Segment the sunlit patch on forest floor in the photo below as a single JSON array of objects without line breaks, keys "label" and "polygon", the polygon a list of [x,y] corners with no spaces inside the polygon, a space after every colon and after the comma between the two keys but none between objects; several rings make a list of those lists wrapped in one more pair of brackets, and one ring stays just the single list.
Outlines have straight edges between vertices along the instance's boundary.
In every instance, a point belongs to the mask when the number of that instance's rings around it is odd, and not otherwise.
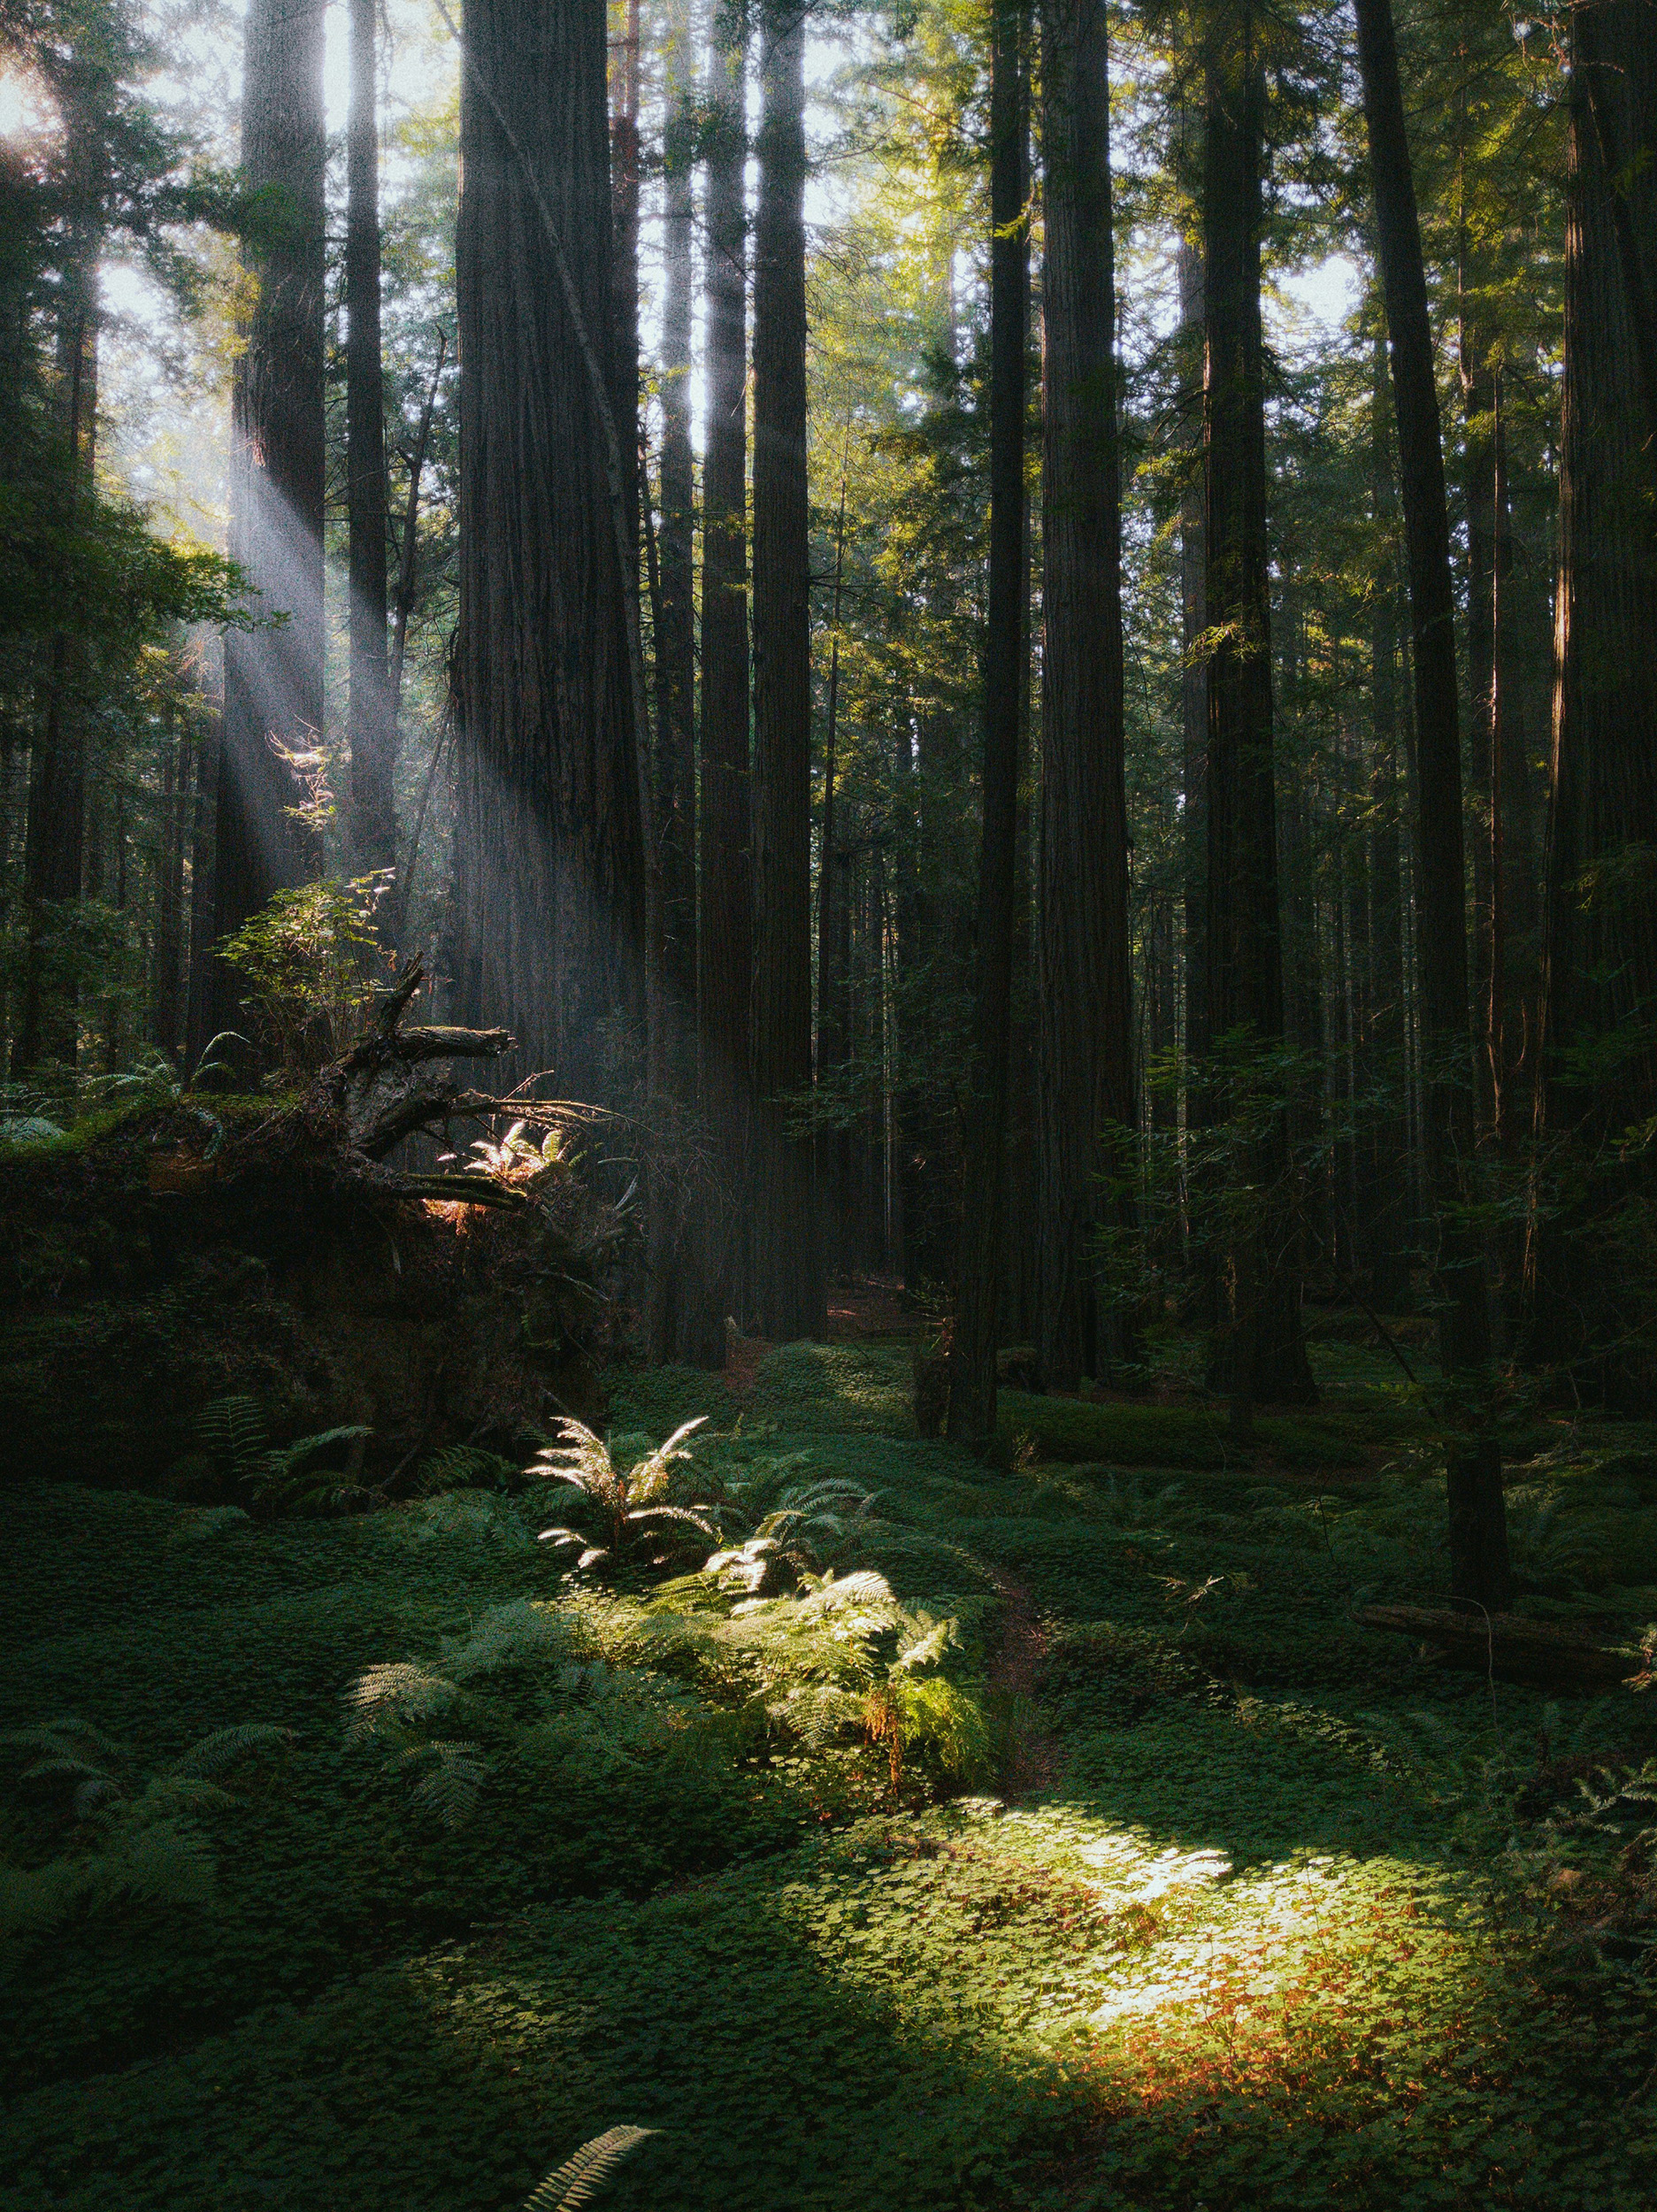
[{"label": "sunlit patch on forest floor", "polygon": [[[10,2212],[240,2207],[506,2212],[576,2143],[619,2120],[660,2128],[606,2200],[628,2208],[1140,2207],[1645,2208],[1657,2143],[1650,1958],[1653,1701],[1625,1692],[1592,1702],[1455,1673],[1351,1624],[1354,1607],[1443,1588],[1444,1487],[1422,1416],[1366,1352],[1321,1347],[1330,1402],[1244,1456],[1217,1447],[1207,1408],[1014,1401],[1001,1468],[913,1439],[901,1345],[779,1349],[739,1398],[710,1378],[660,1370],[618,1391],[615,1455],[706,1410],[685,1480],[752,1504],[831,1476],[872,1495],[835,1565],[878,1571],[912,1621],[957,1624],[940,1674],[982,1729],[919,1734],[894,1785],[888,1744],[813,1701],[825,1633],[702,1584],[572,1586],[536,1530],[564,1515],[537,1491],[459,1492],[350,1519],[253,1521],[123,1493],[25,1486],[0,1496],[10,1571],[0,1631],[0,1725],[79,1720],[119,1813],[106,1835],[150,1870],[54,1916],[41,1879],[75,1843],[35,1782],[12,1788],[0,1835],[6,1923],[0,2191]],[[1657,1438],[1637,1425],[1542,1425],[1512,1486],[1515,1553],[1532,1611],[1593,1618],[1630,1640],[1657,1614]],[[351,1742],[342,1693],[373,1670],[405,1666],[418,1688],[395,1740]],[[261,1723],[292,1732],[222,1776],[222,1802],[179,1791],[180,1763],[215,1730]],[[217,1863],[211,1905],[177,1887],[204,1855]]]}]

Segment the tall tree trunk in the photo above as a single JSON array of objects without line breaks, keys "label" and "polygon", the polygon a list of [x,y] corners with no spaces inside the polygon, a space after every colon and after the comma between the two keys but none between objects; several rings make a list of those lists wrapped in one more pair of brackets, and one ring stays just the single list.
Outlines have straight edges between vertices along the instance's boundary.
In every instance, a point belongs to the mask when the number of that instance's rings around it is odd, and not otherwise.
[{"label": "tall tree trunk", "polygon": [[[844,872],[837,860],[837,841],[843,833],[837,803],[840,626],[843,601],[849,426],[843,458],[836,530],[824,758],[824,802],[821,827],[817,914],[817,1016],[815,1071],[819,1087],[840,1066],[848,1053],[844,1023],[844,979],[838,967],[839,930],[838,902],[844,895]],[[819,1229],[825,1282],[842,1271],[845,1260],[843,1145],[840,1130],[825,1128],[818,1141]],[[910,902],[907,897],[900,903],[900,930],[909,919]],[[913,881],[912,869],[906,877],[906,894]]]},{"label": "tall tree trunk", "polygon": [[178,731],[165,730],[161,740],[159,833],[157,842],[155,935],[152,970],[151,1024],[154,1039],[171,1061],[176,1058],[180,1047],[182,962],[181,927],[186,807],[188,792],[189,750],[187,719],[181,719]]},{"label": "tall tree trunk", "polygon": [[[747,597],[747,239],[744,185],[747,143],[744,96],[748,29],[744,0],[716,0],[710,66],[706,150],[707,425],[704,451],[697,950],[698,1072],[701,1107],[720,1153],[729,1194],[722,1218],[710,1220],[707,1270],[724,1286],[723,1311],[746,1319],[752,915],[750,836],[748,640]],[[716,1368],[724,1363],[723,1315],[717,1315],[719,1334],[687,1355]]]},{"label": "tall tree trunk", "polygon": [[1209,1030],[1207,1016],[1207,668],[1197,645],[1206,627],[1203,523],[1204,496],[1201,399],[1204,314],[1201,250],[1198,242],[1182,238],[1178,252],[1182,377],[1190,376],[1195,394],[1191,465],[1180,507],[1180,576],[1183,662],[1180,691],[1184,808],[1181,819],[1184,882],[1185,1051],[1188,1063],[1201,1062],[1208,1051]]},{"label": "tall tree trunk", "polygon": [[1458,260],[1458,374],[1463,416],[1463,499],[1467,528],[1468,669],[1471,716],[1468,749],[1468,821],[1472,847],[1471,988],[1477,1110],[1481,1127],[1492,1129],[1496,1119],[1498,1012],[1494,987],[1496,925],[1492,849],[1496,833],[1494,764],[1499,698],[1496,678],[1497,589],[1495,572],[1495,518],[1494,376],[1490,365],[1490,339],[1470,293],[1469,246],[1463,233]]},{"label": "tall tree trunk", "polygon": [[1127,1170],[1104,1137],[1108,1124],[1126,1129],[1136,1121],[1129,964],[1127,825],[1124,775],[1120,494],[1106,11],[1102,0],[1046,0],[1043,20],[1044,311],[1043,609],[1045,632],[1037,976],[1039,1035],[1039,1349],[1046,1386],[1070,1390],[1124,1351],[1120,1327],[1101,1333],[1095,1244],[1100,1224],[1123,1213],[1107,1196],[1104,1177]]},{"label": "tall tree trunk", "polygon": [[1025,522],[1024,457],[1029,298],[1029,238],[1026,220],[1028,120],[1023,11],[1016,0],[992,0],[990,511],[988,599],[984,653],[985,726],[972,1089],[966,1106],[965,1190],[947,1425],[951,1440],[986,1446],[995,1431],[1014,936],[1021,709],[1027,662],[1028,549]]},{"label": "tall tree trunk", "polygon": [[1316,817],[1317,776],[1301,731],[1301,650],[1304,626],[1298,563],[1300,549],[1285,533],[1278,547],[1277,564],[1281,579],[1280,616],[1274,641],[1279,647],[1279,705],[1273,765],[1277,803],[1279,887],[1283,949],[1285,1032],[1295,1050],[1314,1057],[1321,1048],[1323,1024],[1314,830]]},{"label": "tall tree trunk", "polygon": [[[1300,726],[1301,663],[1304,626],[1297,547],[1285,533],[1277,549],[1281,588],[1280,618],[1274,624],[1273,641],[1279,651],[1279,709],[1272,767],[1277,811],[1285,1041],[1301,1058],[1295,1071],[1289,1134],[1304,1156],[1325,1153],[1337,1174],[1327,1187],[1306,1179],[1302,1198],[1308,1241],[1346,1257],[1343,1242],[1350,1225],[1339,1169],[1350,1164],[1350,1148],[1344,1138],[1320,1147],[1320,1133],[1331,1128],[1336,1060],[1325,1043],[1341,1032],[1339,1023],[1327,1021],[1314,837],[1318,794],[1317,780],[1305,747]],[[1320,1087],[1309,1071],[1320,1063],[1326,1070],[1327,1083]],[[1333,979],[1338,992],[1341,976],[1338,962]]]},{"label": "tall tree trunk", "polygon": [[[1490,1358],[1490,1310],[1483,1248],[1464,1213],[1473,1191],[1474,1130],[1454,595],[1447,508],[1426,286],[1390,0],[1357,0],[1358,33],[1381,268],[1387,313],[1409,587],[1420,797],[1418,824],[1421,1026],[1425,1071],[1425,1146],[1438,1221],[1438,1278],[1446,1303],[1440,1324],[1441,1365],[1476,1384]],[[1490,1435],[1475,1432],[1452,1449],[1448,1471],[1452,1590],[1456,1597],[1498,1611],[1512,1600],[1499,1446]]]},{"label": "tall tree trunk", "polygon": [[[956,991],[966,931],[951,888],[948,864],[957,832],[952,805],[964,774],[959,740],[947,710],[936,705],[919,717],[917,752],[916,850],[912,892],[899,926],[906,972],[913,979],[911,1006],[928,999],[947,1006]],[[904,1275],[910,1290],[945,1288],[955,1276],[961,1188],[958,1120],[949,1087],[929,1066],[918,1068],[900,1104],[903,1183]]]},{"label": "tall tree trunk", "polygon": [[639,254],[641,166],[639,114],[641,41],[640,0],[627,0],[625,33],[613,63],[610,113],[610,181],[613,231],[610,271],[612,334],[610,355],[611,404],[625,472],[623,488],[629,545],[634,549],[635,565],[640,541],[639,423]]},{"label": "tall tree trunk", "polygon": [[[1619,1207],[1650,1186],[1649,1168],[1618,1156],[1621,1133],[1651,1115],[1657,1094],[1657,893],[1649,856],[1657,841],[1657,708],[1645,646],[1657,633],[1657,464],[1643,401],[1644,308],[1657,278],[1657,12],[1647,0],[1572,9],[1564,379],[1560,484],[1561,536],[1546,918],[1544,1126],[1552,1141],[1570,1145],[1582,1188],[1576,1218],[1543,1229],[1536,1295],[1538,1351],[1575,1369],[1577,1382],[1616,1402],[1647,1403],[1654,1363],[1650,1348],[1623,1342],[1617,1264],[1605,1240]],[[1591,1053],[1590,1072],[1572,1069],[1573,1048]]]},{"label": "tall tree trunk", "polygon": [[[425,400],[412,450],[406,455],[409,474],[394,600],[388,677],[389,712],[395,730],[400,713],[410,622],[417,595],[419,570],[418,531],[423,480],[432,423],[448,351],[448,333],[441,324],[437,326],[437,357]],[[411,833],[410,849],[396,891],[400,916],[406,916],[409,900],[409,877],[418,848],[418,831]]]},{"label": "tall tree trunk", "polygon": [[688,0],[677,0],[670,13],[664,70],[667,107],[664,146],[664,274],[660,363],[663,431],[661,462],[661,623],[656,637],[658,829],[662,856],[665,973],[677,1034],[683,1047],[694,1018],[696,949],[694,540],[694,497],[690,423],[694,154],[697,120]]},{"label": "tall tree trunk", "polygon": [[811,1082],[809,525],[806,445],[803,18],[793,0],[774,0],[762,17],[763,117],[760,132],[755,284],[753,920],[754,975],[753,1056],[757,1172],[754,1258],[755,1305],[763,1333],[780,1341],[824,1334],[825,1310],[810,1140],[790,1134],[791,1099]]},{"label": "tall tree trunk", "polygon": [[[318,840],[289,815],[306,793],[292,761],[315,757],[324,723],[323,523],[326,486],[324,319],[326,300],[324,10],[292,7],[286,0],[250,0],[247,19],[242,111],[242,167],[249,186],[275,195],[285,216],[281,236],[251,258],[257,296],[232,391],[229,551],[262,595],[258,611],[287,616],[280,626],[226,634],[220,759],[217,764],[213,935],[220,939],[259,910],[277,888],[302,881],[319,859]],[[218,962],[209,972],[206,1032],[242,1026],[238,979]]]},{"label": "tall tree trunk", "polygon": [[[1205,613],[1215,646],[1208,663],[1208,1016],[1212,1039],[1233,1035],[1248,1052],[1270,1052],[1283,1038],[1283,972],[1277,871],[1261,300],[1262,150],[1264,93],[1259,19],[1246,0],[1211,28],[1205,62]],[[1243,1422],[1254,1402],[1307,1402],[1316,1395],[1301,1337],[1298,1242],[1287,1187],[1290,1164],[1278,1117],[1262,1140],[1250,1175],[1262,1197],[1261,1217],[1233,1240],[1210,1363],[1212,1382],[1229,1394]]]},{"label": "tall tree trunk", "polygon": [[353,841],[357,864],[365,871],[394,867],[397,856],[394,783],[398,730],[388,684],[387,624],[387,483],[380,331],[380,254],[377,141],[376,0],[351,0],[351,100],[348,141],[348,204],[346,251],[348,510],[349,546],[349,734]]},{"label": "tall tree trunk", "polygon": [[1371,1007],[1366,1066],[1369,1133],[1365,1151],[1369,1182],[1362,1210],[1363,1256],[1372,1302],[1383,1311],[1398,1311],[1408,1292],[1408,1126],[1405,984],[1398,776],[1399,732],[1398,611],[1394,569],[1397,500],[1386,397],[1386,346],[1378,334],[1373,348],[1370,442],[1372,518],[1377,538],[1377,567],[1370,609],[1370,695],[1372,717],[1370,878],[1372,889]]},{"label": "tall tree trunk", "polygon": [[187,944],[186,1065],[196,1069],[215,1033],[211,1025],[215,1010],[222,1003],[219,964],[213,956],[216,869],[212,860],[217,819],[217,780],[223,756],[220,708],[209,705],[195,749],[195,774],[188,818],[190,874],[189,912]]},{"label": "tall tree trunk", "polygon": [[[83,653],[79,638],[67,629],[50,639],[42,723],[33,745],[23,884],[26,936],[21,1014],[12,1064],[19,1072],[48,1062],[73,1071],[77,1056],[80,1023],[77,978],[53,968],[52,948],[68,909],[82,896],[86,852],[87,758]],[[87,233],[73,238],[63,273],[57,345],[60,425],[68,456],[64,526],[73,531],[76,509],[91,481],[96,456],[99,297],[96,237]],[[84,126],[71,121],[71,173],[85,169]],[[81,188],[89,201],[96,196],[96,180],[83,176]]]},{"label": "tall tree trunk", "polygon": [[[1005,1345],[1030,1348],[1037,1328],[1039,1246],[1029,1227],[1037,1219],[1037,1028],[1035,1010],[1035,933],[1036,837],[1031,773],[1033,703],[1032,656],[1026,645],[1020,708],[1008,1072],[1008,1118],[1003,1154],[1002,1215],[1003,1250],[998,1337]],[[1026,497],[1024,572],[1027,611],[1033,549],[1033,515]]]},{"label": "tall tree trunk", "polygon": [[512,1076],[552,1070],[564,1096],[614,1097],[623,1080],[605,1042],[611,1023],[639,1023],[644,961],[644,849],[628,638],[629,577],[621,566],[614,508],[627,482],[609,483],[606,460],[617,426],[605,419],[611,376],[610,248],[603,17],[577,0],[474,0],[467,16],[461,129],[464,185],[456,245],[461,377],[460,611],[453,667],[457,743],[457,985],[462,1018],[503,1023],[518,1040]]},{"label": "tall tree trunk", "polygon": [[1494,859],[1500,897],[1500,933],[1496,977],[1500,1002],[1499,1131],[1505,1148],[1511,1156],[1531,1133],[1535,1118],[1540,972],[1541,841],[1531,768],[1533,718],[1526,704],[1548,631],[1549,594],[1541,565],[1517,557],[1507,432],[1507,380],[1497,384],[1496,624],[1497,747],[1494,772],[1500,848]]}]

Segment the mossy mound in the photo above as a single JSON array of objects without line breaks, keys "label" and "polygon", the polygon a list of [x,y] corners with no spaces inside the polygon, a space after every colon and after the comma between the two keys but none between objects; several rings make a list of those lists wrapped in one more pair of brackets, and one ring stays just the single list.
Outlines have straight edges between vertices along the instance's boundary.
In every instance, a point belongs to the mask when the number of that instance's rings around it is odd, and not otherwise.
[{"label": "mossy mound", "polygon": [[1381,1449],[1425,1432],[1423,1417],[1409,1409],[1385,1403],[1256,1417],[1252,1440],[1240,1446],[1232,1434],[1224,1409],[1094,1402],[1004,1391],[999,1396],[998,1426],[1008,1439],[1028,1438],[1044,1460],[1210,1471],[1270,1462],[1296,1470],[1362,1468]]},{"label": "mossy mound", "polygon": [[347,1423],[369,1426],[369,1466],[380,1473],[461,1437],[515,1450],[533,1443],[565,1408],[602,1417],[598,1372],[614,1318],[613,1260],[593,1204],[572,1181],[558,1204],[503,1212],[402,1197],[343,1175],[300,1110],[270,1100],[218,1099],[104,1111],[50,1141],[0,1147],[0,1397],[8,1408],[7,1475],[156,1484],[190,1460],[203,1407],[229,1394],[252,1398],[278,1440]]}]

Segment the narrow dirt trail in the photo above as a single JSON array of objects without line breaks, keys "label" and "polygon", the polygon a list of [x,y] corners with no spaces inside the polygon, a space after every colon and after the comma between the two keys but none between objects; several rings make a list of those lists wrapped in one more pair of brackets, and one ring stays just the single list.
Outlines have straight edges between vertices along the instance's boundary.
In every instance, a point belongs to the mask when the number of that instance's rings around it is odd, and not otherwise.
[{"label": "narrow dirt trail", "polygon": [[1037,1717],[1036,1697],[1050,1641],[1025,1586],[998,1571],[993,1577],[993,1586],[1005,1608],[1001,1640],[989,1669],[989,1684],[1007,1702],[1009,1711],[1009,1739],[1001,1776],[1003,1794],[1011,1801],[1033,1796],[1053,1787],[1062,1775],[1062,1747]]}]

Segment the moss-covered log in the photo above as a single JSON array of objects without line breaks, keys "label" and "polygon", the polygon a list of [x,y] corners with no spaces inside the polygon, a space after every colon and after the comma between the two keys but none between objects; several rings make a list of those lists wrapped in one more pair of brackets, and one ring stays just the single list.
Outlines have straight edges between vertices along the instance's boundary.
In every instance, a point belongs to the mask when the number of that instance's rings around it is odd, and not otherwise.
[{"label": "moss-covered log", "polygon": [[581,1179],[567,1155],[502,1154],[459,1173],[387,1157],[405,1139],[506,1114],[564,1128],[579,1110],[499,1100],[456,1084],[449,1064],[506,1050],[507,1034],[402,1026],[416,971],[387,998],[369,1034],[289,1102],[189,1095],[133,1104],[53,1138],[0,1148],[0,1401],[7,1407],[7,1467],[17,1473],[122,1482],[185,1481],[202,1407],[230,1393],[254,1396],[276,1437],[350,1422],[370,1425],[367,1467],[380,1479],[447,1443],[468,1440],[513,1450],[567,1410],[590,1420],[602,1411],[599,1370],[613,1329],[622,1220]]}]

